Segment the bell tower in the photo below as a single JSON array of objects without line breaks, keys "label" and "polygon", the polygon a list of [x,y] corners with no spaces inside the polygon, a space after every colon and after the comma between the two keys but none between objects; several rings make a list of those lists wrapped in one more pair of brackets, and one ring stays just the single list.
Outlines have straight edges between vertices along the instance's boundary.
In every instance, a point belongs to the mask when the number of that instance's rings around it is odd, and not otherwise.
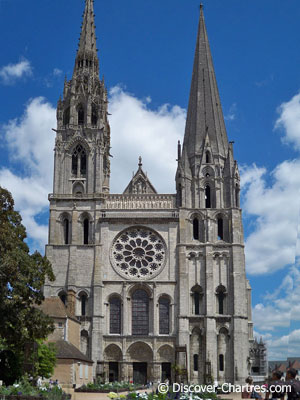
[{"label": "bell tower", "polygon": [[72,79],[69,81],[65,80],[63,94],[63,99],[59,99],[57,107],[57,123],[55,153],[54,183],[53,194],[80,195],[98,193],[109,193],[110,163],[109,159],[110,141],[110,129],[107,117],[107,91],[103,80],[99,80],[99,60],[97,54],[94,18],[93,0],[86,0],[81,32]]},{"label": "bell tower", "polygon": [[189,296],[189,302],[180,301],[179,320],[178,345],[183,346],[189,342],[190,377],[191,381],[208,381],[211,375],[220,382],[243,382],[248,373],[246,368],[249,355],[249,340],[252,336],[251,322],[248,314],[247,287],[245,268],[244,245],[242,217],[239,201],[240,178],[237,164],[233,155],[233,142],[228,141],[204,19],[203,6],[201,6],[197,39],[183,147],[178,142],[178,166],[176,176],[176,198],[179,211],[179,243],[178,247],[179,273],[179,296]]}]

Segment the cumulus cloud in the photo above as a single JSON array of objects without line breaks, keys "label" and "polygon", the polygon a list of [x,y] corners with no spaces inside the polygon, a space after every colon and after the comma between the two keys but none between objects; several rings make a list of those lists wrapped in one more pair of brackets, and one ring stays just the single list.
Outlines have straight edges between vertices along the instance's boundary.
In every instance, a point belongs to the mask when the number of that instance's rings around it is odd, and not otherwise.
[{"label": "cumulus cloud", "polygon": [[[132,171],[137,169],[137,165],[139,154],[143,156],[145,170],[151,170],[151,179],[153,183],[160,192],[174,192],[174,181],[176,165],[176,147],[177,139],[181,138],[184,129],[185,111],[177,106],[164,105],[155,110],[150,109],[151,98],[141,100],[123,90],[119,87],[114,87],[110,93],[110,121],[113,132],[112,139],[112,152],[114,156],[112,164],[112,192],[122,193],[132,176]],[[10,121],[2,127],[2,134],[9,152],[11,167],[0,169],[0,184],[12,192],[16,204],[16,208],[20,211],[29,235],[42,250],[47,241],[47,225],[39,223],[37,218],[40,213],[48,210],[48,195],[52,190],[53,154],[55,133],[50,130],[56,126],[55,108],[43,98],[39,97],[31,100],[27,105],[23,116]],[[16,165],[19,172],[14,172]]]},{"label": "cumulus cloud", "polygon": [[111,152],[113,156],[112,163],[111,188],[112,192],[122,193],[132,177],[132,172],[137,170],[138,158],[141,155],[143,159],[143,165],[144,171],[149,171],[149,178],[159,193],[175,193],[175,181],[177,146],[177,140],[182,139],[184,130],[186,111],[178,106],[171,106],[166,104],[154,110],[150,108],[151,100],[149,97],[143,100],[138,98],[133,95],[126,92],[119,87],[114,87],[110,92],[110,105],[109,110],[111,114],[110,119],[111,129],[113,133],[111,138],[112,142],[112,147]]},{"label": "cumulus cloud", "polygon": [[[259,275],[274,272],[294,263],[295,259],[295,254],[298,222],[299,206],[300,166],[300,160],[292,160],[281,163],[268,175],[265,168],[259,168],[255,165],[241,169],[242,194],[243,204],[243,212],[254,218],[252,225],[252,231],[247,238],[245,251],[246,253],[247,271],[251,274]],[[267,184],[268,178],[271,178],[271,184]]]},{"label": "cumulus cloud", "polygon": [[4,139],[9,153],[11,163],[10,168],[0,168],[0,184],[12,192],[15,202],[16,209],[20,211],[24,224],[27,229],[28,235],[41,251],[47,240],[47,235],[48,229],[47,225],[37,222],[38,215],[48,209],[48,202],[47,197],[52,188],[53,156],[54,141],[55,135],[51,130],[56,124],[56,110],[43,98],[39,97],[29,101],[22,117],[10,121],[2,127],[1,135]]},{"label": "cumulus cloud", "polygon": [[21,78],[23,77],[27,77],[32,75],[32,68],[31,64],[28,60],[24,59],[23,59],[18,62],[19,63],[13,64],[9,64],[5,66],[3,66],[0,70],[0,77],[2,81],[2,83],[7,84],[13,84],[16,80]]},{"label": "cumulus cloud", "polygon": [[275,124],[275,129],[281,129],[283,133],[282,142],[292,144],[296,150],[300,151],[300,93],[295,95],[291,100],[283,103],[278,107],[278,112],[280,115]]}]

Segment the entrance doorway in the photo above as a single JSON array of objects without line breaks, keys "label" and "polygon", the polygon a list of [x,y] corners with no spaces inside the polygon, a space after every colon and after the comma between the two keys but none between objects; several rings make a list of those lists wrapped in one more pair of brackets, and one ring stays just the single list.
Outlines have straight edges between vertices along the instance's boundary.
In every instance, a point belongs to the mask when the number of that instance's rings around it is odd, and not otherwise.
[{"label": "entrance doorway", "polygon": [[109,362],[109,382],[117,382],[119,377],[119,372],[118,374],[119,369],[118,366],[118,362]]},{"label": "entrance doorway", "polygon": [[164,382],[167,380],[171,381],[171,363],[162,363],[162,376],[161,381]]},{"label": "entrance doorway", "polygon": [[133,383],[137,384],[141,384],[145,385],[147,382],[147,363],[133,363]]}]

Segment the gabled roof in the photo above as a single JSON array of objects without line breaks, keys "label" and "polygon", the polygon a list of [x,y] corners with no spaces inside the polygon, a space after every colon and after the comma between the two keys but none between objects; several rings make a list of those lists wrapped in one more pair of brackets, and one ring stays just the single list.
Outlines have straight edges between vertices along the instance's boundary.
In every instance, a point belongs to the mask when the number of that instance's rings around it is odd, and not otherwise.
[{"label": "gabled roof", "polygon": [[146,173],[143,171],[142,166],[142,159],[143,158],[139,157],[138,169],[136,173],[131,180],[124,191],[123,194],[156,194],[157,192],[156,190],[150,181]]},{"label": "gabled roof", "polygon": [[59,340],[55,342],[54,343],[56,347],[57,351],[56,357],[59,359],[70,359],[92,363],[94,362],[90,359],[90,358],[85,355],[77,348],[72,344],[66,341],[62,340]]},{"label": "gabled roof", "polygon": [[50,297],[45,299],[43,302],[38,308],[44,312],[44,313],[53,318],[69,318],[76,321],[76,322],[80,323],[80,321],[78,321],[76,317],[72,316],[68,309],[67,308],[63,303],[59,297]]}]

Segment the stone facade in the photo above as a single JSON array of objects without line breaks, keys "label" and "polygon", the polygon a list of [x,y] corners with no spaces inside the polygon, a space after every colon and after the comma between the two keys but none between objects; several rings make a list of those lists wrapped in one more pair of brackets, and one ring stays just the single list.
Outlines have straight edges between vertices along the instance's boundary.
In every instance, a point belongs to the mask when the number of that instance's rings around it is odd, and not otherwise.
[{"label": "stone facade", "polygon": [[176,177],[176,194],[158,194],[143,170],[141,158],[136,173],[122,194],[109,194],[110,160],[110,130],[107,115],[107,93],[103,81],[99,81],[99,63],[96,49],[93,4],[93,0],[86,0],[81,36],[72,79],[65,83],[63,99],[58,101],[53,194],[49,195],[50,205],[49,238],[46,254],[54,269],[56,281],[45,285],[45,296],[60,296],[64,302],[74,301],[67,293],[75,293],[75,313],[82,322],[81,345],[94,362],[94,376],[100,376],[104,380],[133,380],[137,382],[155,381],[168,379],[201,382],[216,379],[220,382],[243,382],[249,373],[250,358],[249,351],[253,339],[251,315],[251,289],[246,279],[242,217],[239,201],[240,178],[237,164],[233,157],[233,144],[228,142],[204,21],[203,10],[201,10],[185,136],[183,146],[178,143],[178,167]]}]

